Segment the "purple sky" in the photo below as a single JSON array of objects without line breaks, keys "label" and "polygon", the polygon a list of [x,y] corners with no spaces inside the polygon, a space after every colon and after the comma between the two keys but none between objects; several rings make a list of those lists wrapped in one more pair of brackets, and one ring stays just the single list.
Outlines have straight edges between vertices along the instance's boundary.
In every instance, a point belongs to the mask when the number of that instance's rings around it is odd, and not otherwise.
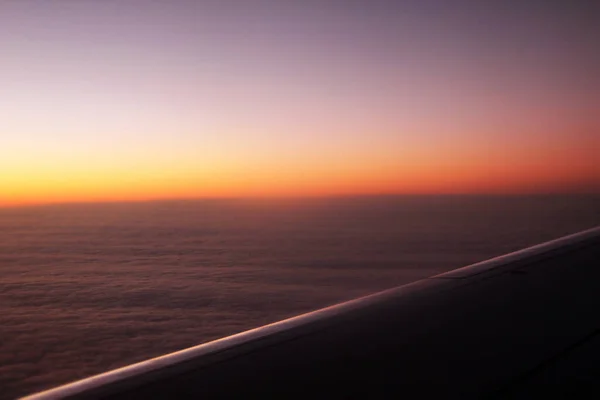
[{"label": "purple sky", "polygon": [[[203,195],[204,176],[212,173],[228,181],[240,175],[244,169],[288,171],[291,181],[303,172],[302,164],[320,165],[314,171],[325,171],[331,158],[340,169],[357,164],[374,165],[378,159],[406,174],[401,160],[447,156],[448,161],[497,148],[508,159],[521,158],[523,146],[531,148],[539,160],[560,159],[555,150],[562,145],[570,149],[564,160],[589,158],[589,148],[597,145],[600,83],[599,5],[581,1],[316,1],[119,1],[19,0],[0,3],[0,107],[0,171],[12,189],[0,195],[16,199],[47,194],[56,178],[77,170],[106,182],[135,167],[128,183],[147,182],[158,168],[168,177],[184,174],[189,193]],[[596,176],[587,163],[579,174]],[[390,184],[403,186],[401,177]],[[97,191],[109,188],[97,183]]]}]

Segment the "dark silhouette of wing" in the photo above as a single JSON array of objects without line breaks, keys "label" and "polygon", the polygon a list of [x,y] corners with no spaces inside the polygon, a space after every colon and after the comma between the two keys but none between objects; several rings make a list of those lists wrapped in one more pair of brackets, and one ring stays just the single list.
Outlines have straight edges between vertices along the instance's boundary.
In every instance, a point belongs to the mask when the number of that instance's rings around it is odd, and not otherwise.
[{"label": "dark silhouette of wing", "polygon": [[530,398],[548,393],[567,397],[600,392],[600,226],[593,229],[403,286],[126,367],[34,395],[27,399],[83,398],[137,399],[152,398],[428,398],[435,396],[443,398]]}]

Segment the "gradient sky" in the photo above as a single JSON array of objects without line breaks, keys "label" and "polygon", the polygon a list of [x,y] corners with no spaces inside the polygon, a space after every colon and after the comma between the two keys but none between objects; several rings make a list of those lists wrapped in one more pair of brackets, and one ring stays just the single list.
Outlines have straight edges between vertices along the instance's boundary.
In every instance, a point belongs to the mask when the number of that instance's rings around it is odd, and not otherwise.
[{"label": "gradient sky", "polygon": [[351,0],[246,1],[10,0],[0,2],[0,204],[222,196],[321,195],[395,193],[482,193],[599,192],[600,186],[600,42],[600,9],[593,1],[413,1]]}]

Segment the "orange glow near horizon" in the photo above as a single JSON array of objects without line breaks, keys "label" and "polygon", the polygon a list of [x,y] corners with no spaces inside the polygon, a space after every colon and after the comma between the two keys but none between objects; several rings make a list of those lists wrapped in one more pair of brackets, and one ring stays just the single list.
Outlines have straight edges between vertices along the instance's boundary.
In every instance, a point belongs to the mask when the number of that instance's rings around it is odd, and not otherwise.
[{"label": "orange glow near horizon", "polygon": [[481,149],[471,149],[467,152],[444,153],[444,149],[431,150],[412,155],[406,154],[395,159],[394,152],[384,151],[367,156],[359,154],[348,158],[322,157],[303,163],[298,160],[253,160],[208,164],[189,162],[128,165],[89,165],[66,162],[62,165],[46,165],[41,161],[10,173],[1,173],[3,183],[0,193],[0,206],[7,206],[50,203],[134,201],[226,197],[303,197],[349,195],[408,194],[488,194],[587,193],[598,191],[599,174],[595,164],[593,146],[583,150],[579,147],[570,153],[564,148],[547,149],[537,155],[529,149],[517,149],[486,152]]}]

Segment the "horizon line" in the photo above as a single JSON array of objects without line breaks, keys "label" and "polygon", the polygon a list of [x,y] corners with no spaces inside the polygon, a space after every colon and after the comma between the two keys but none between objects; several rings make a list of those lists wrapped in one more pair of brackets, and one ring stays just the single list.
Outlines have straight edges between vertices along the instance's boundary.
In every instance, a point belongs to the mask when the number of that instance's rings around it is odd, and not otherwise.
[{"label": "horizon line", "polygon": [[600,191],[549,191],[545,192],[456,192],[442,193],[424,192],[402,193],[365,193],[294,195],[250,195],[228,196],[208,196],[186,197],[134,199],[129,199],[77,200],[35,201],[0,203],[0,209],[30,208],[50,206],[89,205],[134,204],[161,203],[216,201],[262,200],[267,201],[343,199],[362,198],[419,197],[549,197],[593,197],[600,196]]}]

